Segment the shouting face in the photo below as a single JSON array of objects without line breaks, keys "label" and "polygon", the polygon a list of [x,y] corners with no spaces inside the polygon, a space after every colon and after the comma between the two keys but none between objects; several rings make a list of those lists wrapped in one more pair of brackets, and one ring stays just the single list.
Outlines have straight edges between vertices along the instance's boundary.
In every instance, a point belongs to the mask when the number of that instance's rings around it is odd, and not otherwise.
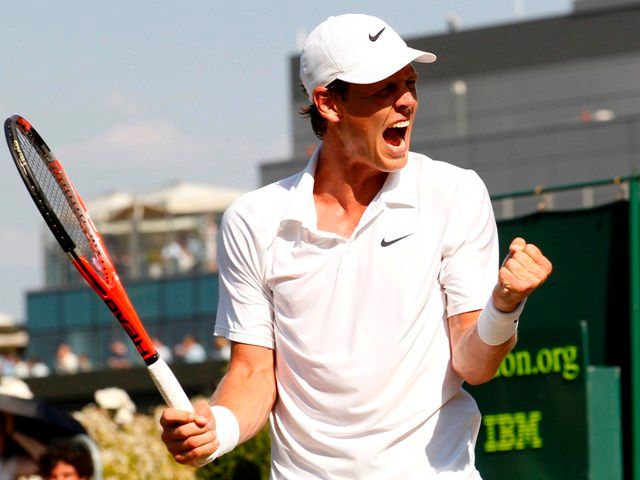
[{"label": "shouting face", "polygon": [[402,168],[406,163],[408,155],[413,122],[418,105],[416,90],[417,75],[412,65],[408,65],[382,81],[367,85],[350,84],[346,99],[338,101],[336,109],[340,120],[335,125],[337,137],[348,159],[356,163],[363,163],[374,170],[388,172]]}]

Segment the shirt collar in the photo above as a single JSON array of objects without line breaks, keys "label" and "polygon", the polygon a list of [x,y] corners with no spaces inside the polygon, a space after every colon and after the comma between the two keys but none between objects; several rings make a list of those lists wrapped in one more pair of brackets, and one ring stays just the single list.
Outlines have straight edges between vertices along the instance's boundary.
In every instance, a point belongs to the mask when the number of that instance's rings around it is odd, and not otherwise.
[{"label": "shirt collar", "polygon": [[[315,170],[322,144],[320,144],[313,153],[305,169],[299,174],[299,178],[293,187],[293,195],[281,221],[297,221],[307,228],[315,229],[317,224],[317,215],[313,195]],[[414,208],[417,204],[418,188],[417,178],[419,161],[413,157],[413,153],[409,153],[407,164],[401,169],[390,173],[377,197],[377,202],[383,202],[390,206],[402,206]]]},{"label": "shirt collar", "polygon": [[413,157],[413,153],[409,153],[407,164],[401,169],[390,173],[385,182],[379,196],[379,200],[390,206],[395,206],[416,207],[418,194],[418,177],[419,161]]},{"label": "shirt collar", "polygon": [[308,228],[314,229],[317,224],[317,217],[313,195],[314,183],[314,176],[321,146],[321,143],[313,153],[305,169],[300,173],[297,181],[293,187],[293,195],[281,221],[298,221],[304,226]]}]

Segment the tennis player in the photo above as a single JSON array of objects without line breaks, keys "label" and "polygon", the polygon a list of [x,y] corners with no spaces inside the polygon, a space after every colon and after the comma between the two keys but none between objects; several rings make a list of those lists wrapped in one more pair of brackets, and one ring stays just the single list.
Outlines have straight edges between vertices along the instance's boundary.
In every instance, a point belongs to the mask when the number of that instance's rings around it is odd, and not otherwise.
[{"label": "tennis player", "polygon": [[537,247],[518,237],[512,241],[508,257],[499,270],[497,230],[487,190],[477,174],[409,151],[412,129],[418,107],[415,63],[434,62],[434,54],[409,48],[388,24],[372,16],[350,14],[328,18],[309,35],[301,55],[300,76],[311,105],[304,110],[322,141],[303,172],[240,197],[228,210],[222,222],[219,242],[220,298],[215,333],[233,341],[229,370],[212,397],[211,408],[205,401],[195,405],[195,415],[167,408],[162,415],[163,440],[178,462],[199,466],[253,436],[270,419],[272,446],[271,479],[480,479],[474,465],[474,447],[481,419],[475,402],[462,387],[463,382],[478,384],[489,381],[515,342],[518,319],[527,296],[545,281],[553,268]]}]

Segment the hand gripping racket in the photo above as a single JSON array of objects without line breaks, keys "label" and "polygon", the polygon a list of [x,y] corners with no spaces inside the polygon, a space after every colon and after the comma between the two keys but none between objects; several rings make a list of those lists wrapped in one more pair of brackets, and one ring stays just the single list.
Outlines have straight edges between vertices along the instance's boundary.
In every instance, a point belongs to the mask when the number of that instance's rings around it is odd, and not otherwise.
[{"label": "hand gripping racket", "polygon": [[20,116],[16,115],[5,121],[5,133],[9,149],[19,172],[32,198],[54,236],[74,266],[89,285],[104,302],[131,339],[143,359],[158,390],[167,404],[171,407],[187,411],[193,411],[191,403],[171,370],[159,356],[154,345],[139,318],[122,284],[100,235],[90,218],[84,203],[59,162],[46,144],[29,122]]}]

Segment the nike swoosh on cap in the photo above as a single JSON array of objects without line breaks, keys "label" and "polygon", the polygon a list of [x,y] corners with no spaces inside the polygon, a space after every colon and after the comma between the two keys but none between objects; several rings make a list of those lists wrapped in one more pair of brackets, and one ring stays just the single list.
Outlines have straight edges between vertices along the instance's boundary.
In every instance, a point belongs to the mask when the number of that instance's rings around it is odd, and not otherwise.
[{"label": "nike swoosh on cap", "polygon": [[380,245],[383,247],[386,247],[391,245],[407,237],[413,234],[411,233],[404,236],[388,241],[387,241],[383,238]]},{"label": "nike swoosh on cap", "polygon": [[385,29],[387,27],[383,27],[377,34],[373,36],[370,33],[369,36],[369,40],[372,42],[378,41],[377,40]]}]

